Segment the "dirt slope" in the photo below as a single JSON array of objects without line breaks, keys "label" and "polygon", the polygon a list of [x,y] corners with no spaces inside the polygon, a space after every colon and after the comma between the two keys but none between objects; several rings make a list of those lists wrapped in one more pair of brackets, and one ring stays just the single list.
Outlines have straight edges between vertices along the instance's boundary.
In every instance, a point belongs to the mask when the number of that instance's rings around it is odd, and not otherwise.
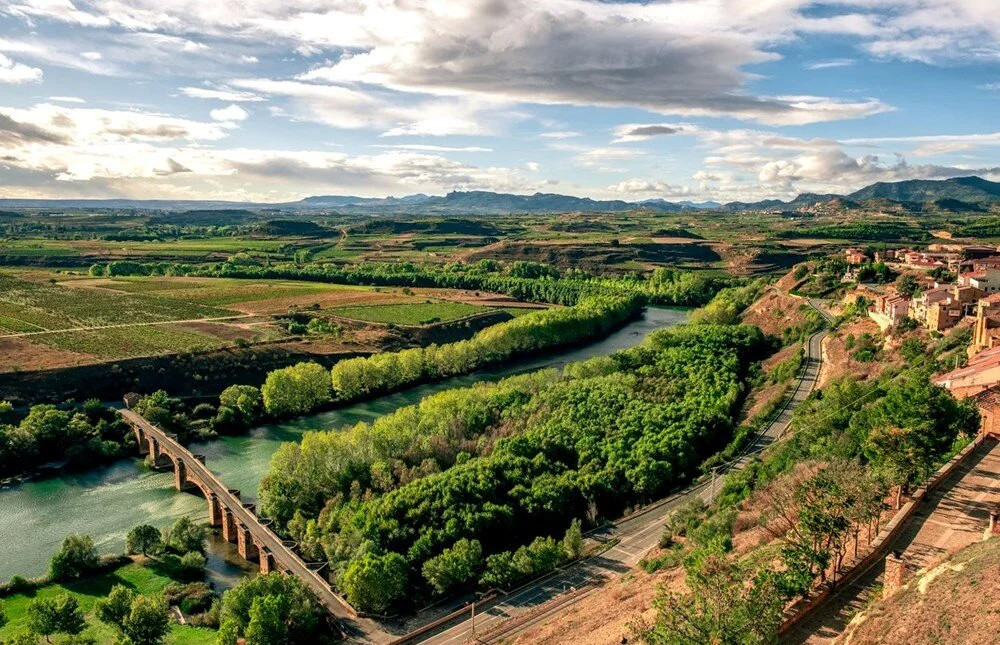
[{"label": "dirt slope", "polygon": [[856,618],[836,643],[842,645],[995,645],[1000,639],[1000,538],[995,538],[971,545],[911,582],[890,598],[876,603]]}]

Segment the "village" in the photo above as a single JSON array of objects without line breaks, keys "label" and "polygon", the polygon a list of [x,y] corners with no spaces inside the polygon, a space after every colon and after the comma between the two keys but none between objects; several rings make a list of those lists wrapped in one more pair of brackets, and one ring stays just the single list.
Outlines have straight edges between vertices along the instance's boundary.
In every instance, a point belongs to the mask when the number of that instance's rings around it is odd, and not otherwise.
[{"label": "village", "polygon": [[[990,432],[1000,431],[1000,248],[986,245],[932,244],[926,250],[896,249],[868,251],[854,247],[844,249],[843,258],[848,267],[842,278],[843,283],[857,283],[856,288],[845,295],[844,303],[860,305],[885,335],[889,336],[915,328],[922,328],[933,337],[962,328],[970,329],[971,337],[963,364],[934,378],[935,383],[949,390],[958,398],[974,397],[982,417],[983,431]],[[891,273],[899,276],[893,283],[865,282],[863,268],[881,264]]]}]

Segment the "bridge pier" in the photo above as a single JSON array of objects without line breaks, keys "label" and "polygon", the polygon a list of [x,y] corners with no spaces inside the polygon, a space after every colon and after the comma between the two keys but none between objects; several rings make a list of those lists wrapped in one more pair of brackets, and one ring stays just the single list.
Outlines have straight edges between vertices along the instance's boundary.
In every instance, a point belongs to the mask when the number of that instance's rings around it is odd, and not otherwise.
[{"label": "bridge pier", "polygon": [[222,526],[223,522],[223,515],[222,508],[217,495],[211,492],[207,497],[210,525],[214,527]]},{"label": "bridge pier", "polygon": [[260,573],[265,575],[275,570],[276,568],[276,563],[273,555],[267,547],[259,547]]},{"label": "bridge pier", "polygon": [[237,525],[237,547],[240,557],[247,561],[251,561],[257,558],[259,550],[253,539],[250,529],[242,524]]},{"label": "bridge pier", "polygon": [[187,466],[181,458],[175,456],[174,461],[175,487],[177,491],[183,491],[186,487],[188,483],[187,476]]},{"label": "bridge pier", "polygon": [[223,507],[222,512],[222,535],[223,539],[231,543],[237,543],[237,528],[236,523],[237,521],[230,509]]}]

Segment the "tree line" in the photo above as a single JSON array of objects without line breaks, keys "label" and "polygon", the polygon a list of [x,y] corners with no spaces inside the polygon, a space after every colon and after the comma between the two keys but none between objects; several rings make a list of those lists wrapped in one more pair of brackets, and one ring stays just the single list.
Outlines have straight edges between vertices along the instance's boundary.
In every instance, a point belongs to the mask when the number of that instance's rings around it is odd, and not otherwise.
[{"label": "tree line", "polygon": [[659,267],[646,276],[632,274],[620,277],[595,276],[578,270],[562,271],[548,264],[520,261],[505,265],[492,260],[482,260],[474,264],[418,265],[409,262],[391,263],[367,263],[345,266],[315,263],[301,265],[289,263],[270,264],[238,253],[225,262],[212,264],[152,263],[125,260],[93,265],[89,272],[96,276],[188,275],[193,276],[250,279],[287,279],[364,286],[422,287],[486,291],[505,294],[524,301],[543,302],[571,306],[588,296],[618,296],[631,293],[641,294],[657,305],[700,306],[708,303],[719,289],[736,281],[730,278]]},{"label": "tree line", "polygon": [[484,329],[468,340],[452,343],[378,354],[340,361],[329,371],[315,363],[305,362],[270,372],[259,390],[250,386],[232,386],[223,392],[213,425],[220,431],[248,426],[258,421],[263,413],[278,418],[308,413],[334,402],[345,403],[383,394],[428,381],[472,372],[485,366],[503,362],[515,357],[583,342],[600,337],[641,311],[645,301],[639,293],[621,296],[587,297],[574,306],[535,311]]}]

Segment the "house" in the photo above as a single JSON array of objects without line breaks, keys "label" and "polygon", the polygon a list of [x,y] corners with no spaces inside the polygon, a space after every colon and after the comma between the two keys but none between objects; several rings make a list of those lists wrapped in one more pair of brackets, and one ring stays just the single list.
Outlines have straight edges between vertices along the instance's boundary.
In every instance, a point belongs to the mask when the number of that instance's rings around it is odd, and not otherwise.
[{"label": "house", "polygon": [[978,395],[982,392],[1000,384],[1000,347],[995,347],[983,351],[972,357],[967,365],[953,370],[934,379],[934,383],[947,389],[958,398]]},{"label": "house", "polygon": [[929,307],[936,303],[944,301],[949,298],[949,289],[950,285],[946,286],[941,286],[921,292],[920,295],[914,297],[911,302],[911,317],[921,322],[926,322]]},{"label": "house", "polygon": [[897,293],[889,293],[876,295],[873,306],[869,309],[869,316],[884,330],[895,326],[904,318],[908,316],[910,303],[909,299]]},{"label": "house", "polygon": [[1000,386],[995,386],[974,395],[976,406],[980,413],[981,420],[980,425],[980,432],[984,434],[1000,437]]},{"label": "house", "polygon": [[969,349],[970,355],[975,355],[984,350],[1000,345],[1000,293],[980,298],[976,304],[976,318],[973,330],[973,338]]},{"label": "house", "polygon": [[994,293],[1000,290],[1000,268],[985,268],[971,272],[959,274],[956,281],[959,286],[967,286],[976,288],[986,293]]},{"label": "house", "polygon": [[955,326],[964,316],[964,307],[950,297],[942,301],[936,302],[929,306],[926,313],[926,318],[924,322],[927,329],[940,332]]},{"label": "house", "polygon": [[867,255],[860,250],[855,248],[845,249],[845,258],[848,264],[855,265],[861,264],[867,261],[868,259]]}]

